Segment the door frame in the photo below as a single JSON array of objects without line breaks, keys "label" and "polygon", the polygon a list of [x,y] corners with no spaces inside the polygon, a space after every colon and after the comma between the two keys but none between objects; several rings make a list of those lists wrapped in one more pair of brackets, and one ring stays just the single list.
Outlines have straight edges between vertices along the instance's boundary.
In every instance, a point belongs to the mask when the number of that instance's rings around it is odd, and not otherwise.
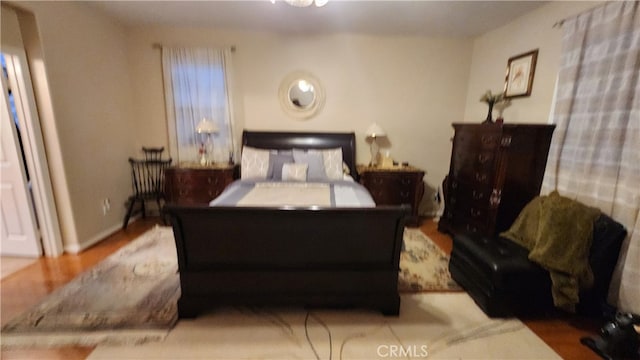
[{"label": "door frame", "polygon": [[27,58],[24,49],[4,45],[2,49],[7,64],[8,78],[11,88],[18,90],[13,93],[19,120],[25,158],[31,181],[33,198],[40,231],[43,250],[45,256],[54,257],[60,255],[64,252],[58,216],[44,143]]}]

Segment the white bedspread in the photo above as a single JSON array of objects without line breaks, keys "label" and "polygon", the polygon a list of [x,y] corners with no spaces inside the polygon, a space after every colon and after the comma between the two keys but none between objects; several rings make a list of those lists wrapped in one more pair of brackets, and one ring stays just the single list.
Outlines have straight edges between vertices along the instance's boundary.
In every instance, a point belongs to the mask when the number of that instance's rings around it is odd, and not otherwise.
[{"label": "white bedspread", "polygon": [[361,185],[352,181],[314,182],[256,182],[244,180],[240,180],[233,183],[217,198],[210,202],[210,206],[274,207],[280,207],[284,206],[299,207],[375,207],[375,203],[366,189]]},{"label": "white bedspread", "polygon": [[244,197],[237,202],[236,206],[330,206],[331,202],[330,185],[322,183],[309,183],[270,182],[266,183],[257,183],[254,188],[247,193]]}]

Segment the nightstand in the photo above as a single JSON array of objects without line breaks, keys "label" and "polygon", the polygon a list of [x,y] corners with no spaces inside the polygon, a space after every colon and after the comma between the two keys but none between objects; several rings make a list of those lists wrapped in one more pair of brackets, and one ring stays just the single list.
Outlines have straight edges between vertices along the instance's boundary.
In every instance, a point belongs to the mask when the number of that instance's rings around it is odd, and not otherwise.
[{"label": "nightstand", "polygon": [[207,166],[202,166],[194,164],[182,164],[176,167],[171,167],[165,170],[165,196],[168,203],[184,205],[206,205],[215,198],[232,182],[239,177],[239,165],[233,165],[223,164]]},{"label": "nightstand", "polygon": [[411,205],[411,216],[407,222],[407,226],[419,226],[418,208],[424,192],[424,182],[423,184],[424,171],[411,166],[401,166],[389,168],[373,167],[359,165],[357,169],[360,176],[360,183],[368,189],[377,205],[394,205],[407,204]]}]

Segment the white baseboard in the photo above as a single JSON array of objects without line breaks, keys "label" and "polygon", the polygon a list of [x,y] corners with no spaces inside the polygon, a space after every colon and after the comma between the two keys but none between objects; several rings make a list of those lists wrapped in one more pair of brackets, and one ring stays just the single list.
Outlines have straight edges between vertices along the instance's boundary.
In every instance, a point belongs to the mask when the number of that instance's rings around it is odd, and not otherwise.
[{"label": "white baseboard", "polygon": [[[64,252],[72,254],[77,254],[83,251],[101,241],[105,239],[122,228],[122,223],[116,224],[109,228],[97,234],[91,238],[79,244],[64,245]],[[129,224],[130,223],[137,220],[141,215],[137,215],[130,218]]]}]

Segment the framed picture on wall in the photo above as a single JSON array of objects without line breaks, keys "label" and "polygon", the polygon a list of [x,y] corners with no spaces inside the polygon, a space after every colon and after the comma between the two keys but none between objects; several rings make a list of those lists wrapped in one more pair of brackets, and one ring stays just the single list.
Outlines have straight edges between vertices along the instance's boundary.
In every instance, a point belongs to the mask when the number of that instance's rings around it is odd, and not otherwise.
[{"label": "framed picture on wall", "polygon": [[510,98],[530,96],[532,88],[538,52],[538,48],[529,52],[514,56],[508,59],[508,64],[506,73],[504,98]]}]

